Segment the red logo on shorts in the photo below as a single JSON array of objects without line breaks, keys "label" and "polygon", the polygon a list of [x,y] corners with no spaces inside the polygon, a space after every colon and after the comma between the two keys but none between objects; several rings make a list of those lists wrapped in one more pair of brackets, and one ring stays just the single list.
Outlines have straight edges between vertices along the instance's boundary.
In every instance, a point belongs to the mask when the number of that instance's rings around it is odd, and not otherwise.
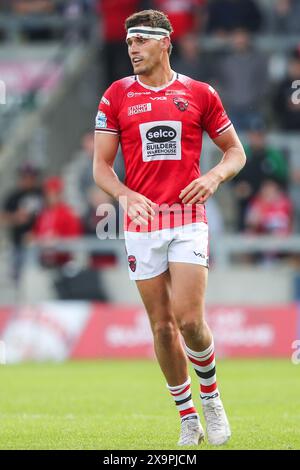
[{"label": "red logo on shorts", "polygon": [[129,266],[131,270],[131,271],[135,272],[136,270],[136,257],[132,255],[131,255],[129,256],[128,257]]}]

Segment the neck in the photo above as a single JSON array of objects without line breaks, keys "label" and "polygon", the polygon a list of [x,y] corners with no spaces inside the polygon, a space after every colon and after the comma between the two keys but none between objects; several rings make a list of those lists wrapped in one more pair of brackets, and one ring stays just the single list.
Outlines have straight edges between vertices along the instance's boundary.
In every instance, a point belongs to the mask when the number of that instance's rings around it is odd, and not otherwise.
[{"label": "neck", "polygon": [[148,86],[155,87],[160,87],[165,85],[172,80],[174,73],[171,68],[169,63],[165,63],[167,64],[160,64],[160,67],[157,68],[148,75],[142,74],[143,75],[138,75],[140,82]]}]

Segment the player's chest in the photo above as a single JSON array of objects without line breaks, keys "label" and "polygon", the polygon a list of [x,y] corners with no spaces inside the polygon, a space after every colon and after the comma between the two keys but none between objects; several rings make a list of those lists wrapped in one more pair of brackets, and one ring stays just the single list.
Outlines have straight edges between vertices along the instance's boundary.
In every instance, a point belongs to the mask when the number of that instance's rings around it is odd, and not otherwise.
[{"label": "player's chest", "polygon": [[128,92],[126,97],[123,102],[119,114],[119,124],[122,131],[130,130],[133,132],[139,129],[142,124],[160,121],[175,121],[183,124],[187,123],[191,126],[199,126],[200,118],[200,113],[190,94],[186,93],[179,93],[166,91],[157,93],[148,91],[142,92]]}]

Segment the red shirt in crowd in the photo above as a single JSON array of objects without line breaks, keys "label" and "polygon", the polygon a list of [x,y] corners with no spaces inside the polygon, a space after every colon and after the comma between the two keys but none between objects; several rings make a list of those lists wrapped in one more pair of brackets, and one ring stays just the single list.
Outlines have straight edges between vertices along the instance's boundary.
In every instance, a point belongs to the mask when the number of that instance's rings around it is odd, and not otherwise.
[{"label": "red shirt in crowd", "polygon": [[112,42],[120,42],[125,41],[125,21],[127,17],[139,10],[140,0],[98,0],[97,9],[99,14],[102,21],[102,26],[103,30],[102,33],[105,41]]},{"label": "red shirt in crowd", "polygon": [[55,247],[51,247],[51,240],[62,238],[77,237],[82,234],[82,228],[81,221],[68,205],[61,202],[54,206],[43,209],[37,219],[33,230],[33,234],[38,241],[46,242],[50,242],[50,246],[43,247],[41,254],[41,263],[47,266],[61,266],[72,259],[72,255],[69,253],[56,251]]},{"label": "red shirt in crowd", "polygon": [[275,200],[265,200],[259,195],[253,199],[252,203],[250,203],[249,211],[247,217],[247,225],[253,228],[256,233],[286,235],[290,234],[292,229],[292,213],[293,211],[290,199],[282,192]]},{"label": "red shirt in crowd", "polygon": [[69,206],[62,202],[52,207],[44,208],[36,221],[33,231],[36,238],[40,239],[63,238],[80,236],[82,232],[81,222],[77,215],[72,210]]},{"label": "red shirt in crowd", "polygon": [[167,15],[172,25],[174,31],[171,36],[171,40],[176,40],[188,33],[196,30],[199,25],[197,23],[197,9],[207,2],[204,0],[154,0],[155,9],[162,11]]}]

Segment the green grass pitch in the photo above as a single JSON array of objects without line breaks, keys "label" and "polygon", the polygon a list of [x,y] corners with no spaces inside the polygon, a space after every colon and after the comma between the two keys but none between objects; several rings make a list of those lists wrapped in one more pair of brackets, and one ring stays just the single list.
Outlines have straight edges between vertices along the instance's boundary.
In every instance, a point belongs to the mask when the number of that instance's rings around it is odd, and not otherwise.
[{"label": "green grass pitch", "polygon": [[[179,420],[175,406],[165,386],[165,382],[155,361],[127,361],[115,361],[71,362],[60,364],[33,364],[0,366],[0,449],[153,449],[181,449],[176,446],[179,430]],[[220,360],[217,364],[218,381],[232,429],[232,439],[221,449],[300,449],[300,367],[287,360]],[[200,410],[196,374],[191,370],[194,393],[194,402]],[[206,442],[194,449],[212,449]]]}]

